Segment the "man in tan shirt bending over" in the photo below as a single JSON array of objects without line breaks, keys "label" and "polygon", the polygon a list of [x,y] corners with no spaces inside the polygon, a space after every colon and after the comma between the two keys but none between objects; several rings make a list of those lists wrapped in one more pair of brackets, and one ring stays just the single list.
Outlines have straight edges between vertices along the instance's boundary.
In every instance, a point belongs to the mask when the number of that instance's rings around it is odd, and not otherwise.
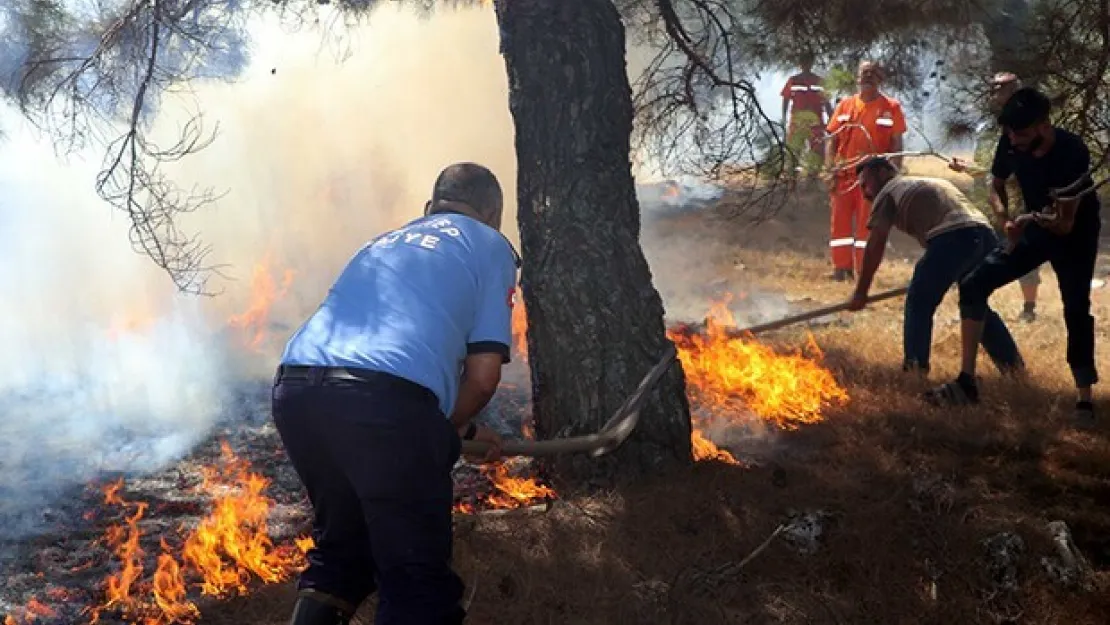
[{"label": "man in tan shirt bending over", "polygon": [[[883,157],[873,157],[860,163],[856,168],[862,194],[873,206],[868,227],[871,233],[864,252],[859,278],[848,310],[858,311],[863,308],[875,273],[881,263],[891,228],[895,227],[918,240],[926,250],[916,265],[905,302],[904,317],[904,370],[925,373],[929,370],[934,313],[948,290],[978,265],[1000,243],[988,221],[952,183],[938,178],[901,176],[891,162]],[[1012,372],[1023,367],[1019,351],[1006,325],[993,310],[988,309],[982,340],[983,347],[1000,371]]]}]

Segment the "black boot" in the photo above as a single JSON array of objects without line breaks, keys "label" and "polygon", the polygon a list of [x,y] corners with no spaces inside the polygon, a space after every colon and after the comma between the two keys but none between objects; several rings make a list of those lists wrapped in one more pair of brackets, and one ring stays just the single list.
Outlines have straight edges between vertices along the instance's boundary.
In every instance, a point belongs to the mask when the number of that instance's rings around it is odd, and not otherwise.
[{"label": "black boot", "polygon": [[343,602],[324,593],[312,592],[302,592],[297,600],[289,625],[349,625],[354,613],[341,607]]}]

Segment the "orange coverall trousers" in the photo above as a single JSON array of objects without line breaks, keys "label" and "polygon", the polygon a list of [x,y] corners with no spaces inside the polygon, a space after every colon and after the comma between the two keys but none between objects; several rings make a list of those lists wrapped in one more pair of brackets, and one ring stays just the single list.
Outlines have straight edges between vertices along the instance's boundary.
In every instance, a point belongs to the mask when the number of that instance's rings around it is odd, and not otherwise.
[{"label": "orange coverall trousers", "polygon": [[863,197],[861,189],[853,177],[840,179],[831,194],[830,201],[831,216],[830,233],[830,249],[831,259],[835,269],[842,270],[857,270],[862,265],[863,253],[866,246],[869,232],[867,225],[870,218],[871,206]]}]

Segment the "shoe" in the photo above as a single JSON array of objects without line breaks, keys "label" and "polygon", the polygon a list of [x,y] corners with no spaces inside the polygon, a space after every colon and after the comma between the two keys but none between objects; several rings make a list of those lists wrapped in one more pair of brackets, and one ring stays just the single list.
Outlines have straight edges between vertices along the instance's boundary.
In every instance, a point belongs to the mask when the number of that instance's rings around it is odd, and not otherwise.
[{"label": "shoe", "polygon": [[298,597],[289,625],[349,625],[354,614],[338,606],[340,600],[323,593],[302,591]]},{"label": "shoe", "polygon": [[962,373],[955,381],[946,383],[924,393],[922,399],[935,407],[952,406],[963,406],[977,404],[979,400],[979,393],[975,380],[966,374]]},{"label": "shoe", "polygon": [[832,273],[831,280],[838,282],[854,281],[854,271],[851,269],[837,269]]},{"label": "shoe", "polygon": [[1076,426],[1085,429],[1094,427],[1097,423],[1093,403],[1086,401],[1077,401],[1073,415]]}]

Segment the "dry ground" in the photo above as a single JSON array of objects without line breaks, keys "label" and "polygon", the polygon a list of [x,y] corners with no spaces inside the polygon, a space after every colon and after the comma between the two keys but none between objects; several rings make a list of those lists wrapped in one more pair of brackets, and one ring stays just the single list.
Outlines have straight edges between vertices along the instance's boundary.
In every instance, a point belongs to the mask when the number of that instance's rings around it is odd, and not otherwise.
[{"label": "dry ground", "polygon": [[[846,406],[829,411],[825,422],[772,438],[764,461],[748,468],[706,462],[622,492],[568,499],[549,513],[462,521],[457,529],[457,569],[475,591],[470,624],[730,623],[1013,623],[1106,624],[1110,616],[1110,442],[1106,425],[1086,433],[1069,428],[1070,395],[1059,301],[1050,272],[1045,272],[1040,320],[1031,325],[1011,324],[1032,371],[1032,384],[1024,388],[999,379],[984,362],[985,405],[976,409],[934,410],[915,399],[921,387],[900,373],[901,302],[885,303],[814,332],[828,363],[852,398]],[[738,292],[752,288],[788,294],[806,306],[844,300],[851,286],[825,282],[827,209],[819,190],[803,191],[777,219],[754,230],[740,223],[696,214],[669,218],[666,230],[695,250],[714,250],[698,260],[702,275],[715,272],[714,289]],[[1056,518],[1068,522],[1078,546],[1096,569],[1097,590],[1063,590],[1048,577],[1039,560],[1053,553],[1044,526]],[[289,585],[260,589],[252,596],[206,608],[204,623],[285,624],[294,596]],[[794,513],[822,511],[824,532],[815,553],[804,554],[780,535],[740,570],[735,567]],[[950,377],[958,364],[954,293],[937,314],[933,381]],[[1025,549],[1014,563],[1016,589],[1004,590],[983,540],[1008,531],[1023,537]],[[896,236],[875,289],[904,284],[918,253],[912,240]],[[1101,290],[1095,296],[1100,362],[1107,362],[1107,295]],[[1017,286],[1010,286],[994,298],[1005,319],[1014,319],[1020,305]],[[766,339],[784,346],[798,345],[802,334],[785,332]],[[1110,416],[1110,405],[1099,399],[1101,414]]]}]

